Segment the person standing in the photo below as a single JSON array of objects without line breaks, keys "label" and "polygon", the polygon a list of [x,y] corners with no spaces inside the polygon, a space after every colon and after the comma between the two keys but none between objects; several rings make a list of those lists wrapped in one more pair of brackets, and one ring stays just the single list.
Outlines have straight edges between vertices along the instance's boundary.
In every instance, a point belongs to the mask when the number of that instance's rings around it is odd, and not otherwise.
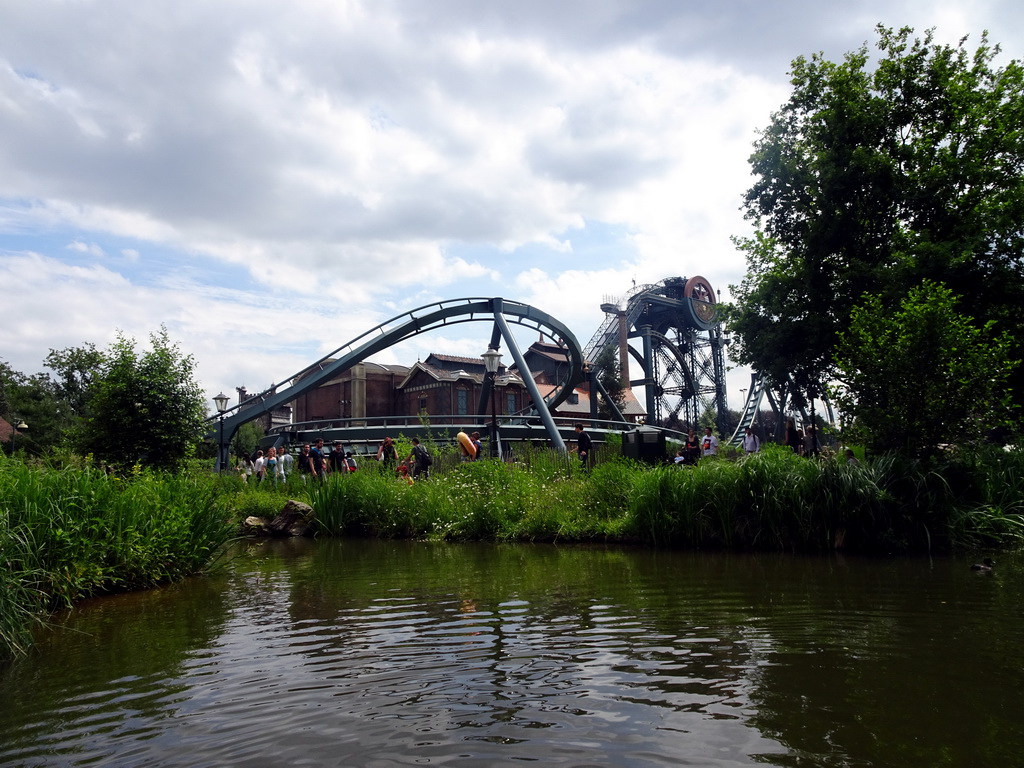
[{"label": "person standing", "polygon": [[265,476],[265,461],[263,450],[256,450],[255,459],[253,463],[253,473],[256,479],[257,484],[262,482]]},{"label": "person standing", "polygon": [[718,438],[712,433],[712,429],[710,426],[705,428],[705,434],[702,440],[702,453],[704,457],[713,456],[717,454],[719,443]]},{"label": "person standing", "polygon": [[581,466],[585,469],[590,466],[589,461],[592,448],[592,441],[590,435],[586,432],[583,424],[577,423],[574,427],[577,437],[577,445],[570,451],[577,453],[580,458]]},{"label": "person standing", "polygon": [[300,453],[297,460],[297,464],[299,472],[305,482],[306,476],[315,473],[310,444],[303,444],[300,450]]},{"label": "person standing", "polygon": [[684,447],[686,463],[696,465],[700,456],[700,442],[693,428],[689,428]]},{"label": "person standing", "polygon": [[347,467],[345,461],[345,452],[341,440],[335,440],[332,445],[330,453],[327,459],[328,467],[329,471],[335,474],[343,474],[347,473]]},{"label": "person standing", "polygon": [[481,436],[478,431],[474,431],[470,436],[472,442],[475,448],[475,456],[470,461],[479,461],[482,456],[482,445]]},{"label": "person standing", "polygon": [[795,420],[791,418],[787,421],[785,433],[785,445],[789,446],[793,452],[799,454],[802,446],[802,440],[796,427]]},{"label": "person standing", "polygon": [[751,454],[759,452],[760,448],[760,441],[758,436],[753,431],[752,427],[748,426],[745,430],[745,434],[743,440],[743,449],[745,454]]},{"label": "person standing", "polygon": [[412,440],[412,450],[407,461],[413,463],[413,479],[418,480],[422,474],[425,479],[429,478],[429,468],[432,463],[432,459],[426,449],[421,445],[419,439],[414,437]]},{"label": "person standing", "polygon": [[803,455],[810,457],[814,457],[818,456],[819,452],[817,435],[815,425],[812,424],[808,426],[803,439]]},{"label": "person standing", "polygon": [[278,460],[275,447],[270,447],[268,450],[264,468],[266,477],[270,480],[271,484],[276,486],[278,479]]},{"label": "person standing", "polygon": [[397,450],[391,437],[385,437],[377,451],[377,459],[381,464],[384,471],[388,472],[398,463],[398,455]]},{"label": "person standing", "polygon": [[322,438],[318,438],[310,452],[313,469],[313,474],[321,480],[325,479],[327,471],[326,459],[324,453],[324,442]]},{"label": "person standing", "polygon": [[278,465],[279,478],[283,481],[286,481],[293,471],[294,458],[287,447],[281,447]]}]

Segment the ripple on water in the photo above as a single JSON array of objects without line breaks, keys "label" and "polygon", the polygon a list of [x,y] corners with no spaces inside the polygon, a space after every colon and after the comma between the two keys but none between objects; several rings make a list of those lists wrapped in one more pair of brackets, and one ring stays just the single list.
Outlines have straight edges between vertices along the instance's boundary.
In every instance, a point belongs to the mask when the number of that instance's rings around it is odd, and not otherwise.
[{"label": "ripple on water", "polygon": [[[791,574],[775,561],[741,560],[737,575],[707,568],[681,555],[633,555],[550,548],[519,548],[513,569],[485,559],[477,548],[422,548],[360,542],[358,551],[332,542],[281,562],[238,560],[219,586],[212,580],[81,609],[67,619],[69,629],[3,678],[6,707],[0,709],[0,765],[278,766],[284,764],[387,766],[420,764],[497,765],[751,765],[800,759],[812,764],[868,764],[875,747],[850,735],[863,731],[864,701],[897,701],[896,722],[910,710],[897,685],[902,669],[911,669],[921,685],[927,668],[978,625],[972,609],[1000,606],[999,582],[925,573],[903,590],[878,577],[853,590],[854,569],[794,561]],[[944,667],[961,680],[981,676],[999,660],[983,649]],[[804,735],[820,724],[830,741],[816,743]],[[849,704],[843,685],[863,698]],[[935,638],[947,639],[941,650],[931,650]]]}]

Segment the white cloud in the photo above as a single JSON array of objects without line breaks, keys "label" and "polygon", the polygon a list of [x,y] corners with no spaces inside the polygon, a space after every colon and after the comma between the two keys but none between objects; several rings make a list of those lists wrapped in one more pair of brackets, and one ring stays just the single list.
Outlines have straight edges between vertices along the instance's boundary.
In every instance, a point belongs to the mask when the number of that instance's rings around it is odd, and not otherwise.
[{"label": "white cloud", "polygon": [[[185,2],[176,6],[113,0],[99,4],[39,0],[6,8],[0,80],[0,275],[14,282],[19,319],[0,328],[0,348],[16,368],[34,372],[49,348],[110,340],[116,327],[143,338],[161,322],[195,354],[208,389],[230,391],[239,383],[258,390],[391,316],[432,301],[467,295],[502,295],[534,304],[569,325],[584,345],[602,320],[601,299],[668,276],[702,274],[724,293],[745,267],[728,238],[748,230],[739,210],[755,131],[788,96],[787,62],[821,49],[834,58],[874,37],[873,24],[939,26],[943,41],[990,27],[994,41],[1019,50],[1022,13],[1015,4],[862,0],[839,7],[817,3],[693,5],[661,0],[497,4],[450,0],[431,2]],[[408,349],[425,354],[429,347],[477,355],[476,330],[417,339]]]}]

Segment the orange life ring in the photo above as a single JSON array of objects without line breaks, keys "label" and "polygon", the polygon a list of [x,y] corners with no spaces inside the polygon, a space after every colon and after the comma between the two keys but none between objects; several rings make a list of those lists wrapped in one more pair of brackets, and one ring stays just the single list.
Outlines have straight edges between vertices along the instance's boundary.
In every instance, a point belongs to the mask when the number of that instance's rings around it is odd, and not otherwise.
[{"label": "orange life ring", "polygon": [[462,454],[467,456],[474,460],[476,456],[476,447],[470,437],[464,432],[460,431],[457,435],[457,438]]}]

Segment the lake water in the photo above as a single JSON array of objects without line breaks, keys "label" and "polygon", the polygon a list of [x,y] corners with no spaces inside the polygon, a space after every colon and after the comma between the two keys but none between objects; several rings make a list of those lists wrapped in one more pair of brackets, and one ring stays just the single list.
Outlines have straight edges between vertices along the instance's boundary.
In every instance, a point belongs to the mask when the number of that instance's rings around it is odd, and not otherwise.
[{"label": "lake water", "polygon": [[965,559],[874,559],[676,552],[586,546],[441,544],[365,540],[287,541],[243,543],[216,574],[155,591],[93,600],[54,620],[29,657],[0,671],[0,766],[751,766],[1022,766],[1024,757],[1024,558],[1000,555],[995,573],[974,573]]}]

